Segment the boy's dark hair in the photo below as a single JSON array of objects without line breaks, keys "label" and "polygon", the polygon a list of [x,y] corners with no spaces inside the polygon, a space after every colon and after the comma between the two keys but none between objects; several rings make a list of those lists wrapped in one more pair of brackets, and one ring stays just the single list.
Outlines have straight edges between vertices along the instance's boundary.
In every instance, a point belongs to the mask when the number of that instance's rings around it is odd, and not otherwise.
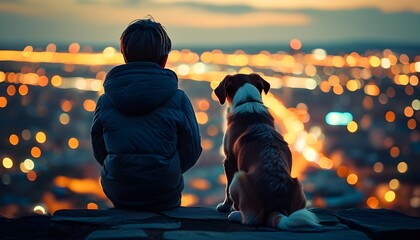
[{"label": "boy's dark hair", "polygon": [[165,56],[167,56],[171,50],[171,41],[164,28],[160,23],[156,22],[150,15],[148,18],[136,20],[130,23],[128,27],[125,29],[120,38],[120,48],[126,62],[151,61],[159,64]]}]

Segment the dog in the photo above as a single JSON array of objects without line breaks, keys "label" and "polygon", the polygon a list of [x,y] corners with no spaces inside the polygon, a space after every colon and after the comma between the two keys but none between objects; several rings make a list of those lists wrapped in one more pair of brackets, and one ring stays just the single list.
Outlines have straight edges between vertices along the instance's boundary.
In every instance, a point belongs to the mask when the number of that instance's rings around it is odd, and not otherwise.
[{"label": "dog", "polygon": [[292,155],[287,143],[275,129],[274,120],[267,107],[263,104],[261,95],[263,91],[267,94],[271,85],[258,74],[237,74],[235,75],[228,75],[222,80],[214,91],[222,106],[227,99],[228,105],[227,127],[224,138],[224,148],[225,158],[223,162],[225,174],[227,179],[225,198],[224,202],[220,203],[216,208],[219,212],[231,212],[227,218],[232,221],[248,225],[263,225],[283,229],[288,229],[296,227],[313,227],[320,226],[319,221],[313,213],[306,209],[306,198],[301,185],[297,178],[291,178]]}]

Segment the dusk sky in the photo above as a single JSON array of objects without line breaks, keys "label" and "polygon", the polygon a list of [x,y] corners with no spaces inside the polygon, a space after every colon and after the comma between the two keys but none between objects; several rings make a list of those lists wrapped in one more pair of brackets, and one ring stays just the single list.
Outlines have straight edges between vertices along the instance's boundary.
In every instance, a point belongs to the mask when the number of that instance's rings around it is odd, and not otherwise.
[{"label": "dusk sky", "polygon": [[299,38],[303,44],[350,43],[360,41],[406,44],[418,44],[420,37],[420,7],[419,0],[353,0],[349,1],[333,0],[298,0],[294,1],[286,0],[122,0],[0,0],[0,49],[7,49],[8,44],[18,43],[23,44],[46,44],[50,43],[65,44],[76,42],[87,44],[102,44],[117,45],[121,33],[132,20],[144,17],[149,14],[166,27],[175,47],[207,46],[212,47],[275,44],[286,44],[293,38]]}]

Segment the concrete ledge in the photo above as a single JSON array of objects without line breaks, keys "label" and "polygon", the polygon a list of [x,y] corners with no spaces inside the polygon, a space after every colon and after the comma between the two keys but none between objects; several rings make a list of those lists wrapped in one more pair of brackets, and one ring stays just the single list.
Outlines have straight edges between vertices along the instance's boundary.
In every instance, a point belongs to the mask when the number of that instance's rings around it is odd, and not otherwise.
[{"label": "concrete ledge", "polygon": [[410,217],[395,211],[384,209],[349,209],[334,211],[323,209],[311,209],[321,220],[322,227],[315,229],[297,229],[293,231],[283,231],[262,226],[246,226],[241,224],[228,222],[227,215],[211,208],[190,207],[183,207],[159,213],[140,211],[131,211],[115,209],[97,210],[58,210],[53,216],[37,215],[14,219],[0,218],[0,232],[2,239],[89,239],[93,240],[106,239],[232,239],[300,239],[306,240],[329,239],[348,240],[353,239],[416,239],[420,234],[420,218]]}]

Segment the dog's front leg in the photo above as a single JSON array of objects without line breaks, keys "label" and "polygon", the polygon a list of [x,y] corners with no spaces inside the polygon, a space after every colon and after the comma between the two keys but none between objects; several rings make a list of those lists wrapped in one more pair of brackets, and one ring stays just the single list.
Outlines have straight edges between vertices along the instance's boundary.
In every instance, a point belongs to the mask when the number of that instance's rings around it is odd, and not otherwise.
[{"label": "dog's front leg", "polygon": [[224,169],[227,182],[226,181],[225,199],[223,203],[219,203],[216,208],[218,211],[223,212],[228,212],[232,211],[232,207],[233,203],[232,199],[230,198],[229,187],[232,181],[234,175],[238,170],[235,162],[226,158],[224,161]]}]

